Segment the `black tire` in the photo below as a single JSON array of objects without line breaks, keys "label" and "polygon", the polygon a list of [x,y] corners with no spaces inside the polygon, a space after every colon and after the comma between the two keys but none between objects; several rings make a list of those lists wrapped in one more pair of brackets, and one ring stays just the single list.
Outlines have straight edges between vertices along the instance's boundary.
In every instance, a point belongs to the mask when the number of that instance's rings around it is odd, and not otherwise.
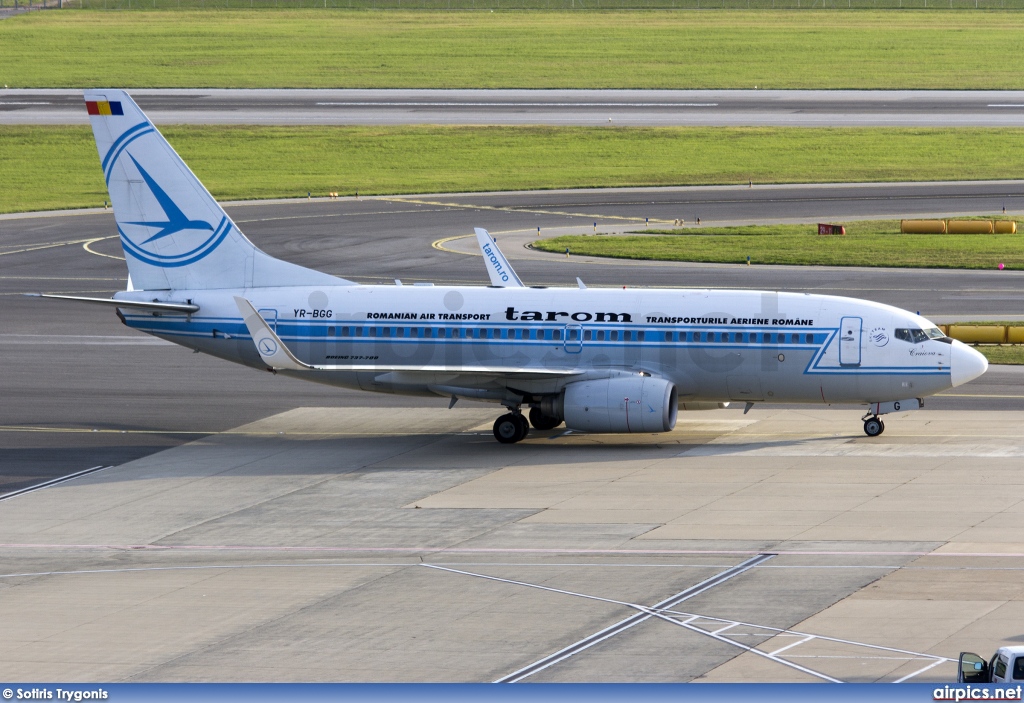
[{"label": "black tire", "polygon": [[520,432],[519,438],[517,441],[524,439],[529,433],[530,429],[530,422],[520,413],[516,413],[514,416],[519,424]]},{"label": "black tire", "polygon": [[523,437],[520,423],[512,413],[509,413],[498,417],[493,426],[493,433],[495,437],[500,443],[507,444],[511,444],[520,441]]},{"label": "black tire", "polygon": [[528,421],[519,413],[509,413],[498,418],[495,422],[493,428],[493,432],[496,438],[499,442],[509,444],[519,442],[527,436],[530,428]]},{"label": "black tire", "polygon": [[864,423],[864,431],[867,436],[872,437],[878,437],[884,430],[884,425],[880,419],[876,417],[868,418]]},{"label": "black tire", "polygon": [[546,415],[541,412],[539,408],[535,407],[529,411],[529,420],[531,425],[537,430],[544,431],[553,429],[561,424],[560,420]]}]

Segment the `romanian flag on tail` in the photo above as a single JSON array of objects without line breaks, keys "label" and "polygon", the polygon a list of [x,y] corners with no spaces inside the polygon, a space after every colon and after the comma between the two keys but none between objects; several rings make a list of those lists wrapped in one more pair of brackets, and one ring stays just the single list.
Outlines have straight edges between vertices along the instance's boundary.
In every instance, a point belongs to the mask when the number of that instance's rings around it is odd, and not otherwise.
[{"label": "romanian flag on tail", "polygon": [[122,109],[121,102],[113,101],[86,101],[87,110],[89,115],[116,115],[120,116],[124,114]]}]

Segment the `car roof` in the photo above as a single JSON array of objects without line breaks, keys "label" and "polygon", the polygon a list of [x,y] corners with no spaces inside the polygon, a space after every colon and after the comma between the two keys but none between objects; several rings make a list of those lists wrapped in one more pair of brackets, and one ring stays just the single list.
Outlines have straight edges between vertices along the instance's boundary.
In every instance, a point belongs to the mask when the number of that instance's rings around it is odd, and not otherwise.
[{"label": "car roof", "polygon": [[1000,647],[997,651],[997,653],[1021,655],[1024,654],[1024,645],[1017,645],[1013,646],[1008,646]]}]

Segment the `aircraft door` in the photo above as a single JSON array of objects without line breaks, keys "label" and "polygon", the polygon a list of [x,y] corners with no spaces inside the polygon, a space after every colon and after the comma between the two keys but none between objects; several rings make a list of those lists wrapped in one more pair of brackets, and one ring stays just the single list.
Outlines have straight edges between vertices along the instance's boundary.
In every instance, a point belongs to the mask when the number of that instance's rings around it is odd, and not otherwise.
[{"label": "aircraft door", "polygon": [[845,317],[841,318],[839,360],[841,366],[860,366],[861,359],[862,317]]},{"label": "aircraft door", "polygon": [[258,310],[258,312],[268,325],[272,331],[276,333],[277,313],[277,309],[268,309],[264,308]]},{"label": "aircraft door", "polygon": [[581,325],[566,325],[564,332],[564,342],[563,346],[566,353],[579,353],[582,351],[583,331]]}]

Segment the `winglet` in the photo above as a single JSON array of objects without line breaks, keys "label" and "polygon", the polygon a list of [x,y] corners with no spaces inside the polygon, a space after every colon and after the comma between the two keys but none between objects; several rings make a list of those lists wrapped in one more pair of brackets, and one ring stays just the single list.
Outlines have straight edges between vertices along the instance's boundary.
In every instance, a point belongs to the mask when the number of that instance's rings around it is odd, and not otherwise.
[{"label": "winglet", "polygon": [[485,261],[492,286],[501,287],[525,287],[514,271],[511,266],[490,235],[485,229],[475,227],[475,233]]},{"label": "winglet", "polygon": [[301,370],[311,370],[316,368],[299,360],[285,345],[248,300],[235,295],[234,299],[241,315],[262,360],[272,369]]}]

